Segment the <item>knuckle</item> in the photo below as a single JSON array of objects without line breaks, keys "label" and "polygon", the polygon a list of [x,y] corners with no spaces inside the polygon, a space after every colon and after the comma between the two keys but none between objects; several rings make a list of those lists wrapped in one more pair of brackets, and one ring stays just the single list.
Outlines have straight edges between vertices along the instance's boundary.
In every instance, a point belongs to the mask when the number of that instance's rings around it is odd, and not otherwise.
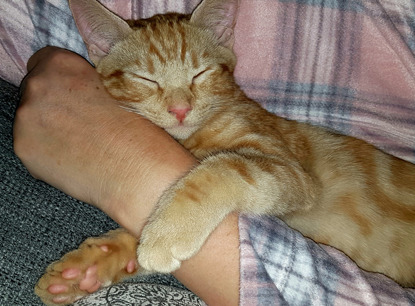
[{"label": "knuckle", "polygon": [[26,133],[27,135],[26,127],[26,123],[30,121],[30,110],[26,107],[19,107],[16,112],[13,135],[13,144],[16,155],[20,157],[24,157],[24,155],[27,151],[27,144],[28,146],[27,140]]},{"label": "knuckle", "polygon": [[64,69],[68,69],[70,71],[77,71],[86,67],[91,67],[87,61],[86,61],[80,56],[70,51],[62,49],[59,49],[51,53],[49,60],[50,64],[55,68],[59,68],[60,67]]},{"label": "knuckle", "polygon": [[23,88],[22,96],[22,100],[26,101],[28,96],[31,96],[44,91],[45,87],[45,83],[43,79],[40,75],[31,75],[24,79],[24,84],[22,84],[22,90]]},{"label": "knuckle", "polygon": [[27,147],[27,143],[21,138],[17,137],[15,137],[13,143],[13,148],[16,155],[22,162],[23,164],[27,164],[28,160],[30,160],[30,156],[29,152],[30,152]]},{"label": "knuckle", "polygon": [[26,160],[25,147],[21,140],[15,138],[13,144],[13,148],[15,153],[23,163],[24,160]]},{"label": "knuckle", "polygon": [[30,122],[32,114],[32,112],[30,106],[28,103],[22,103],[17,109],[15,115],[15,125],[20,126],[21,123]]}]

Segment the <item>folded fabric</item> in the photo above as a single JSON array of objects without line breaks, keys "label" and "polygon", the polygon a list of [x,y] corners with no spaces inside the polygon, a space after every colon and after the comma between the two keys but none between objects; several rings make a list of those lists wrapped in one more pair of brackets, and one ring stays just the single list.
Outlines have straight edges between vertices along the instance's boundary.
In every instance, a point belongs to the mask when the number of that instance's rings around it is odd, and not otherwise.
[{"label": "folded fabric", "polygon": [[[361,138],[389,153],[415,163],[415,2],[411,0],[381,0],[377,1],[355,0],[241,0],[235,30],[235,49],[238,59],[235,74],[238,82],[247,94],[269,110],[284,117],[326,127],[340,133]],[[274,219],[240,217],[241,245],[241,304],[250,305],[270,301],[274,304],[326,304],[415,303],[414,290],[404,290],[382,277],[360,271],[353,263],[332,248],[320,246],[306,239]],[[32,53],[48,44],[63,47],[87,57],[86,50],[76,28],[65,0],[24,0],[3,2],[0,23],[0,77],[18,84],[26,72],[25,63]],[[124,18],[141,18],[168,11],[191,12],[200,0],[179,0],[127,1],[101,0],[104,4]]]},{"label": "folded fabric", "polygon": [[240,221],[241,263],[240,300],[242,305],[415,305],[415,289],[404,289],[394,282],[381,274],[366,272],[358,268],[353,261],[341,252],[331,247],[317,244],[289,227],[283,222],[275,218],[241,216]]}]

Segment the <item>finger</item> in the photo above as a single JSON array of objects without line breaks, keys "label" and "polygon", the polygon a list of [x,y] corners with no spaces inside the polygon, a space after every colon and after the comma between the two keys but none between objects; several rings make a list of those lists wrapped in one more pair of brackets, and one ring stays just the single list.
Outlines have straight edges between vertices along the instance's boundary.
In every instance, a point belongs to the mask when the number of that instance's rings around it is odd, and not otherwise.
[{"label": "finger", "polygon": [[26,82],[28,75],[26,74],[22,80],[19,87],[19,98],[18,103],[20,104],[24,91],[25,93],[26,86]]},{"label": "finger", "polygon": [[35,67],[38,67],[40,63],[42,63],[44,59],[48,58],[55,52],[64,50],[57,47],[49,46],[48,46],[39,50],[32,55],[29,59],[27,63],[27,70],[28,72],[22,80],[20,86],[19,90],[20,98],[22,98],[22,96],[26,89],[27,81],[27,80],[35,75]]},{"label": "finger", "polygon": [[31,79],[37,75],[43,73],[48,69],[55,67],[48,64],[49,60],[57,53],[66,53],[75,54],[70,51],[57,47],[52,46],[48,46],[39,50],[32,55],[29,59],[27,64],[27,68],[28,72],[21,82],[20,87],[20,98],[22,98],[26,90],[28,80]]},{"label": "finger", "polygon": [[50,57],[53,53],[58,51],[63,52],[70,52],[63,49],[56,47],[51,46],[47,46],[39,50],[32,55],[29,59],[27,65],[27,70],[29,74],[39,63],[40,63],[45,59]]}]

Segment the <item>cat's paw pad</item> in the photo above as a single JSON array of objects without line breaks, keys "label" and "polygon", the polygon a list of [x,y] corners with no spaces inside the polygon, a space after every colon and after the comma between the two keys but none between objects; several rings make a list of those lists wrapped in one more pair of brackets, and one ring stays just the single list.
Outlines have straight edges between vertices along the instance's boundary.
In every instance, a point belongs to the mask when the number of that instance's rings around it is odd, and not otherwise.
[{"label": "cat's paw pad", "polygon": [[137,271],[136,255],[135,252],[136,244],[126,250],[123,244],[112,237],[103,238],[90,238],[81,245],[80,248],[67,254],[60,260],[51,264],[36,285],[35,292],[42,300],[47,305],[64,305],[73,303],[88,294],[96,291],[102,287],[108,286],[127,276],[131,275]]}]

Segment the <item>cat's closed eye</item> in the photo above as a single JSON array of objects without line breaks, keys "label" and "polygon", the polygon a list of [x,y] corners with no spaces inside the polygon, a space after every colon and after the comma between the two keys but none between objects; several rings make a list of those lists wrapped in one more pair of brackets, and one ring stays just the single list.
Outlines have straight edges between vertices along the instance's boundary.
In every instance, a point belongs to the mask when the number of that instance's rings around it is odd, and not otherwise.
[{"label": "cat's closed eye", "polygon": [[156,89],[160,87],[158,82],[155,80],[143,75],[129,72],[129,75],[132,80],[135,81],[139,82],[151,88],[152,88]]},{"label": "cat's closed eye", "polygon": [[192,79],[192,84],[198,84],[202,83],[213,70],[210,68],[206,68],[194,75]]}]

